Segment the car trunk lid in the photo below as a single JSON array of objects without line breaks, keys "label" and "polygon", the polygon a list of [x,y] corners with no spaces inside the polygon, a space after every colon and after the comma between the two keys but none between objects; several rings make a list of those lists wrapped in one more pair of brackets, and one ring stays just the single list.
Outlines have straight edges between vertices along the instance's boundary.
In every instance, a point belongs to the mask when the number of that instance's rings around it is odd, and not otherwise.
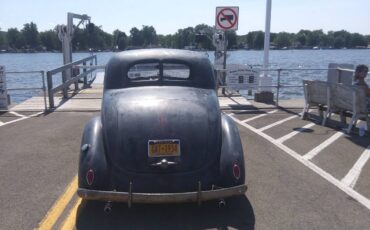
[{"label": "car trunk lid", "polygon": [[104,93],[102,114],[104,135],[109,156],[114,168],[129,171],[141,173],[166,172],[184,172],[197,170],[217,159],[220,147],[220,120],[219,107],[215,91],[188,87],[163,87],[139,87],[115,90],[110,90]]}]

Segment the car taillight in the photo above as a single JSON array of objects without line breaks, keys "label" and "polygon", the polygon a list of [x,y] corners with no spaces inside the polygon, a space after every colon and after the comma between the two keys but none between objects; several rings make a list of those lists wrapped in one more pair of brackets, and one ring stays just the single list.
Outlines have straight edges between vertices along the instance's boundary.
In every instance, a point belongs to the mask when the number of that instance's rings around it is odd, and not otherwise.
[{"label": "car taillight", "polygon": [[94,178],[94,171],[91,169],[89,169],[86,174],[86,180],[88,185],[92,185]]},{"label": "car taillight", "polygon": [[236,163],[234,163],[233,168],[233,175],[236,180],[240,179],[241,173],[240,166]]}]

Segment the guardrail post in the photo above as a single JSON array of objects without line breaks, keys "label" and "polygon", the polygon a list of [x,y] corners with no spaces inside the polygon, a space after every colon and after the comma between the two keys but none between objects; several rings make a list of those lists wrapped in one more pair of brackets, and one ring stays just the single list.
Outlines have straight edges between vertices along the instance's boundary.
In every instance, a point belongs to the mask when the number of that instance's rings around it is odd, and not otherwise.
[{"label": "guardrail post", "polygon": [[50,71],[47,71],[47,85],[48,89],[49,103],[49,107],[52,108],[54,107],[54,97],[52,89],[53,89],[52,75]]},{"label": "guardrail post", "polygon": [[[67,89],[70,87],[68,86],[63,86],[62,92],[63,92],[63,96],[65,99],[68,98],[68,94]],[[67,80],[66,77],[66,71],[68,70],[63,70],[62,73],[62,81],[63,85],[64,85]]]},{"label": "guardrail post", "polygon": [[281,85],[280,84],[280,78],[282,69],[280,68],[276,71],[278,71],[277,88],[277,92],[276,105],[279,106],[279,93]]},{"label": "guardrail post", "polygon": [[[92,58],[90,61],[90,70],[92,65],[93,67],[94,61]],[[90,85],[92,82],[93,76],[91,71],[90,76]],[[96,57],[95,56],[95,58],[96,58]]]},{"label": "guardrail post", "polygon": [[[84,76],[83,81],[83,88],[86,88],[87,86],[87,76]],[[83,73],[87,72],[86,71],[86,67],[85,69],[86,65],[86,61],[84,61],[83,64],[84,68],[83,69]]]},{"label": "guardrail post", "polygon": [[[72,74],[72,78],[75,78],[73,79],[77,78],[75,77],[79,75],[79,69],[77,69],[78,71],[75,71],[75,69],[72,65],[71,70]],[[75,87],[75,91],[79,90],[79,85],[78,87],[79,79],[77,79],[76,80],[74,83]],[[75,73],[77,72],[77,74]]]}]

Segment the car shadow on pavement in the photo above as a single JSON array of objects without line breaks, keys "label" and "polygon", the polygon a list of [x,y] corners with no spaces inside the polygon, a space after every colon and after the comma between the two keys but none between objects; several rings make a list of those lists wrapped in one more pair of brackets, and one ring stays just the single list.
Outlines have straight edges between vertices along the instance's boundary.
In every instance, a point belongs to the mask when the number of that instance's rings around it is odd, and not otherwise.
[{"label": "car shadow on pavement", "polygon": [[79,207],[76,218],[76,229],[212,229],[228,229],[228,227],[236,229],[254,229],[255,221],[254,211],[247,197],[245,195],[226,199],[226,207],[218,208],[218,202],[214,201],[204,202],[200,207],[196,204],[176,204],[154,205],[135,204],[129,209],[125,203],[112,203],[112,211],[108,214],[103,211],[105,203],[93,201],[83,201]]}]

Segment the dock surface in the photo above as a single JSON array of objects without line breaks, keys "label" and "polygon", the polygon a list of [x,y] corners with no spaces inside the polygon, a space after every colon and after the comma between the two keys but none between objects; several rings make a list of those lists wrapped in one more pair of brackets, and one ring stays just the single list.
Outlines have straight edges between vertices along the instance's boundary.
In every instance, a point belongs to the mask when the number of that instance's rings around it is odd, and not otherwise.
[{"label": "dock surface", "polygon": [[363,138],[359,136],[356,129],[350,135],[343,132],[343,125],[334,119],[328,122],[327,126],[322,126],[316,112],[312,110],[307,120],[302,120],[299,114],[303,107],[302,100],[281,101],[279,107],[246,100],[241,97],[219,96],[220,106],[238,125],[245,155],[247,191],[245,196],[228,199],[226,208],[218,208],[216,202],[205,202],[199,207],[195,204],[169,205],[143,205],[135,204],[129,209],[126,204],[113,204],[113,211],[109,215],[103,212],[104,203],[81,201],[75,193],[77,188],[76,178],[80,144],[83,128],[87,121],[100,113],[102,86],[94,83],[92,88],[83,89],[69,100],[56,100],[58,107],[51,113],[42,113],[43,103],[39,98],[32,98],[23,104],[12,107],[9,112],[3,112],[0,116],[0,177],[3,185],[0,190],[0,204],[3,209],[0,213],[0,229],[139,229],[336,229],[369,229],[370,222],[370,137],[368,132]]}]

